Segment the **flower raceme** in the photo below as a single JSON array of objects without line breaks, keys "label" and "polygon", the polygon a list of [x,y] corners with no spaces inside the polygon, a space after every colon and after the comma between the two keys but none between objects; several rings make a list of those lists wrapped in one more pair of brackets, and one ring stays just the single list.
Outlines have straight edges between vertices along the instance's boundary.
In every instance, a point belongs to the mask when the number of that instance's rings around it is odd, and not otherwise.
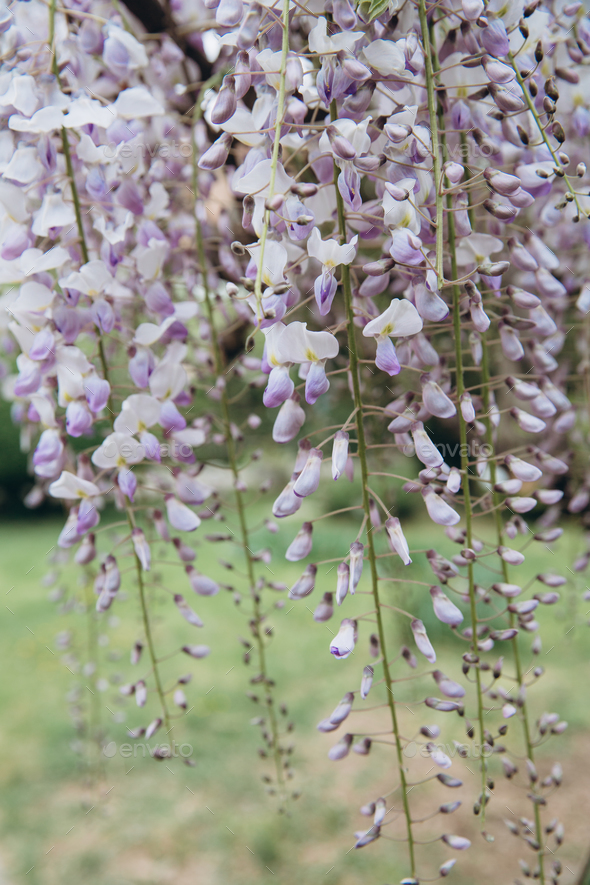
[{"label": "flower raceme", "polygon": [[[402,803],[393,838],[407,840],[407,883],[433,877],[424,858],[405,765],[406,701],[443,714],[450,730],[466,714],[468,740],[487,749],[503,744],[533,772],[535,747],[566,728],[555,712],[532,720],[527,695],[543,691],[538,656],[544,606],[557,604],[564,575],[543,573],[515,584],[533,546],[558,544],[563,509],[586,518],[590,485],[583,443],[588,434],[587,312],[590,306],[588,170],[590,24],[581,4],[455,2],[448,8],[420,0],[402,5],[334,0],[328,7],[282,0],[209,0],[195,6],[180,0],[165,18],[170,35],[154,40],[148,15],[127,27],[118,10],[99,2],[92,17],[51,4],[37,11],[50,45],[30,41],[26,4],[15,4],[0,20],[3,60],[0,106],[5,119],[0,187],[0,312],[3,388],[35,476],[26,506],[57,498],[69,509],[58,542],[95,587],[97,619],[118,603],[120,583],[136,584],[145,633],[132,649],[132,668],[147,654],[150,676],[123,687],[141,709],[153,705],[142,730],[170,726],[171,704],[185,711],[187,686],[164,692],[144,576],[155,562],[182,566],[185,586],[204,598],[230,590],[252,633],[244,658],[254,666],[263,756],[274,768],[272,789],[284,809],[291,771],[265,650],[273,640],[265,619],[285,581],[268,579],[269,543],[280,528],[268,512],[259,531],[255,502],[273,486],[272,515],[278,522],[302,510],[303,520],[290,534],[285,556],[304,570],[288,591],[295,605],[320,592],[312,617],[332,633],[329,652],[348,674],[366,654],[345,698],[319,730],[334,731],[354,712],[356,723],[329,752],[330,760],[384,751],[384,796],[399,787]],[[544,824],[545,806],[561,778],[544,772],[522,793],[515,836],[535,852],[531,872],[543,885],[559,875],[560,824]],[[486,808],[500,790],[493,753],[480,753],[472,809],[485,834]],[[307,560],[322,546],[328,474],[347,489],[327,556],[331,569]],[[379,795],[364,807],[373,825],[358,834],[355,847],[376,852],[384,842],[386,801]],[[385,746],[365,731],[358,714],[369,692],[384,702]],[[199,572],[192,563],[216,545],[226,545],[227,585]],[[417,740],[440,769],[463,764],[434,747],[434,725],[419,724]],[[208,626],[175,591],[168,600],[189,630]],[[126,536],[95,528],[106,506],[120,510]],[[426,555],[399,502],[433,530]],[[463,672],[431,670],[439,642]],[[409,619],[409,646],[399,644],[385,617],[392,610],[397,624]],[[434,830],[430,833],[456,852],[470,847],[468,838]],[[189,643],[176,651],[197,666],[209,647]],[[459,787],[460,777],[444,772],[423,790]],[[590,561],[583,549],[568,572],[573,586]],[[439,629],[419,618],[429,593]],[[292,476],[274,481],[297,446]],[[433,571],[436,585],[417,579],[422,566]],[[163,157],[169,132],[180,150]],[[332,631],[335,604],[346,618]],[[271,431],[263,409],[277,409]],[[464,813],[435,799],[442,813]],[[438,869],[448,876],[454,857]],[[442,698],[431,697],[433,677]]]}]

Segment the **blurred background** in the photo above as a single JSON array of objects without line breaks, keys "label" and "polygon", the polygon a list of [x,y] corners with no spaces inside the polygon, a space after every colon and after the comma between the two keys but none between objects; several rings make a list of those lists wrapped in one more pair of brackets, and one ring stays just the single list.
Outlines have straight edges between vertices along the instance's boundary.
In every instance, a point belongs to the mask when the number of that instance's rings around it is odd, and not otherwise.
[{"label": "blurred background", "polygon": [[[184,669],[193,679],[185,688],[189,705],[167,739],[160,732],[150,743],[174,738],[195,765],[187,766],[180,757],[159,761],[120,749],[122,744],[136,745],[126,732],[158,715],[155,706],[139,712],[132,698],[121,697],[119,686],[137,678],[128,653],[143,631],[131,572],[110,611],[98,617],[86,614],[79,570],[62,563],[54,545],[65,518],[59,504],[28,512],[21,502],[31,484],[7,406],[2,405],[0,423],[0,574],[4,612],[0,628],[0,885],[169,885],[211,885],[397,883],[406,871],[406,848],[396,821],[379,841],[354,851],[355,833],[371,826],[358,808],[396,787],[392,748],[374,743],[370,755],[329,762],[327,752],[344,731],[354,731],[354,712],[338,732],[323,735],[315,729],[348,690],[357,689],[368,655],[369,624],[363,624],[356,652],[343,662],[333,659],[327,648],[336,621],[368,611],[371,599],[361,593],[346,602],[327,625],[314,622],[311,613],[325,591],[335,589],[335,571],[320,565],[315,592],[307,599],[291,604],[284,593],[265,591],[273,633],[267,659],[278,701],[287,703],[285,722],[293,722],[292,789],[301,794],[281,816],[263,778],[273,772],[270,761],[259,756],[259,728],[251,723],[261,710],[246,697],[255,668],[242,662],[248,623],[229,591],[210,598],[194,597],[182,569],[156,564],[151,575],[171,591],[182,593],[206,623],[199,631],[184,622],[166,593],[150,588],[156,645],[163,659],[188,641],[208,644],[212,654],[201,661],[178,655],[162,664],[170,685]],[[576,882],[587,853],[590,814],[588,613],[583,574],[564,586],[561,603],[540,612],[543,652],[534,659],[526,636],[522,644],[525,666],[547,665],[547,673],[528,695],[534,714],[554,710],[570,723],[566,733],[538,750],[541,778],[557,758],[564,768],[563,786],[555,792],[545,817],[563,820],[567,834],[561,853],[565,883]],[[427,842],[444,832],[468,836],[474,845],[460,856],[452,881],[488,885],[514,881],[520,875],[519,858],[535,865],[502,821],[532,814],[521,772],[488,804],[486,829],[496,840],[490,845],[480,835],[471,809],[478,790],[477,763],[456,756],[451,771],[465,785],[452,791],[439,784],[411,791],[415,817],[426,817],[442,803],[459,798],[464,805],[450,818],[439,816],[421,826],[420,839]],[[248,512],[252,523],[260,523],[254,544],[273,550],[272,578],[291,585],[304,566],[284,562],[283,554],[303,520],[350,503],[350,487],[343,481],[327,486],[320,501],[310,500],[273,535],[263,526],[273,500],[265,496]],[[429,595],[399,584],[387,584],[384,599],[422,616],[439,655],[439,667],[452,678],[462,680],[457,640],[433,618]],[[443,742],[465,741],[464,722],[454,714],[440,714],[413,703],[436,689],[431,678],[399,684],[403,735],[410,737],[424,722],[441,725]],[[572,519],[562,540],[549,548],[536,543],[518,573],[524,584],[540,572],[563,569],[581,548],[582,532]],[[450,557],[458,550],[426,517],[420,501],[408,494],[397,509],[411,547],[432,547]],[[314,561],[345,554],[359,527],[345,515],[317,523],[314,532]],[[227,545],[199,544],[198,570],[227,583],[231,579],[218,560],[228,557]],[[289,478],[293,451],[255,465],[251,480],[273,477],[275,490]],[[425,873],[455,854],[438,841],[421,850]],[[411,642],[406,622],[392,616],[387,623],[392,649]],[[430,584],[434,578],[423,553],[416,554],[411,578]],[[372,732],[388,728],[379,708],[360,717]],[[413,777],[428,772],[429,760],[408,759]],[[511,720],[512,746],[520,744],[519,723]],[[394,665],[397,679],[411,673],[403,661]],[[503,780],[499,758],[492,757],[492,775]],[[381,702],[378,685],[365,704]],[[105,512],[100,526],[119,517]],[[399,793],[389,797],[396,816]]]}]

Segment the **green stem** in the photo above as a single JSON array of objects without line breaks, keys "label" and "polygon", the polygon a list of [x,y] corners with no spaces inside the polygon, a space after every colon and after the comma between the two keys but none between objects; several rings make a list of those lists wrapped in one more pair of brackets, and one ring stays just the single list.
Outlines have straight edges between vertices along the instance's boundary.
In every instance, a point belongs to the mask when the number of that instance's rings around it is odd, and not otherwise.
[{"label": "green stem", "polygon": [[[101,747],[100,710],[98,693],[93,692],[89,705],[88,725],[89,775],[92,781],[94,773],[103,774],[102,762],[105,757],[100,753]],[[87,575],[84,584],[84,598],[86,613],[88,634],[87,638],[89,663],[94,664],[96,677],[98,665],[98,650],[96,614],[92,596],[90,575]]]},{"label": "green stem", "polygon": [[[499,493],[495,491],[496,477],[496,461],[493,456],[495,450],[492,420],[490,416],[491,402],[489,387],[490,381],[489,350],[485,333],[481,336],[482,346],[482,389],[486,428],[486,441],[490,451],[489,465],[496,533],[498,546],[502,546],[504,541],[503,534],[503,526],[500,506],[502,501]],[[533,802],[535,825],[535,837],[539,845],[538,856],[540,885],[544,885],[545,879],[543,843],[543,833],[539,803]],[[534,764],[534,752],[531,738],[526,699],[522,698],[521,718],[527,757]],[[512,646],[517,680],[519,687],[523,685],[523,673],[517,636],[511,642]],[[506,583],[510,583],[508,564],[501,558],[503,579]],[[515,627],[515,615],[510,612],[510,626]]]},{"label": "green stem", "polygon": [[[461,341],[460,288],[455,283],[452,287],[453,300],[452,305],[453,327],[455,343],[457,397],[459,402],[458,414],[460,430],[462,485],[465,513],[466,533],[466,546],[472,548],[473,539],[471,499],[467,434],[467,426],[460,409],[460,399],[465,390]],[[478,655],[477,628],[478,624],[473,566],[470,560],[468,567],[470,618],[472,634],[471,648],[474,655]],[[480,668],[476,663],[475,670],[480,748],[484,747],[484,715]],[[457,279],[457,265],[455,251],[455,230],[453,212],[448,212],[448,238],[453,279]],[[482,751],[481,762],[482,786],[481,809],[481,827],[485,826],[485,814],[487,795],[486,770],[486,762]],[[447,195],[447,206],[451,198]]]},{"label": "green stem", "polygon": [[[461,344],[460,288],[455,282],[452,286],[452,317],[455,347],[456,375],[456,383],[460,437],[462,484],[466,529],[466,546],[472,548],[473,537],[472,512],[467,435],[467,426],[460,407],[461,397],[465,390],[463,355]],[[487,796],[487,767],[483,751],[485,727],[480,667],[477,663],[474,668],[477,698],[477,712],[480,748],[481,752],[481,803],[480,817],[482,830],[484,828]],[[471,646],[473,654],[478,656],[477,629],[478,623],[473,564],[470,560],[467,568],[468,576],[470,619],[472,634]],[[459,275],[457,266],[455,224],[451,193],[446,193],[448,244],[451,262],[452,279],[457,280]],[[433,79],[438,73],[438,63],[434,47],[434,22],[426,27],[428,34],[428,55],[430,59]],[[439,100],[434,128],[440,128],[440,145],[446,157],[446,134],[443,108]],[[436,190],[437,216],[442,212],[442,197],[438,185]],[[420,0],[421,10],[424,0]],[[434,82],[431,89],[434,93]]]},{"label": "green stem", "polygon": [[[289,48],[289,3],[284,1],[282,16],[282,50],[280,72],[280,83],[278,97],[275,134],[272,154],[267,205],[273,199],[280,146],[281,131],[285,108],[286,86],[286,71]],[[264,256],[270,221],[271,210],[267,208],[264,213],[260,242],[260,251],[254,290],[257,303],[257,310],[260,315],[258,319],[262,319],[261,303],[262,299],[262,281],[264,265]]]},{"label": "green stem", "polygon": [[[234,492],[240,529],[241,543],[246,564],[247,574],[253,606],[253,629],[257,650],[260,672],[262,676],[272,739],[273,754],[280,799],[285,795],[285,784],[281,752],[279,728],[271,688],[271,683],[267,671],[264,636],[261,630],[262,614],[259,596],[256,590],[255,566],[251,550],[243,496],[237,485],[239,478],[239,470],[237,454],[231,428],[231,418],[229,398],[224,384],[220,398],[227,453],[231,472],[234,478]],[[216,377],[223,378],[224,372],[224,362],[215,322],[214,308],[207,278],[207,262],[201,222],[197,211],[195,211],[197,253],[201,272],[205,304],[209,322]],[[196,205],[198,192],[198,174],[196,145],[193,140],[193,187]],[[203,91],[213,85],[210,81],[203,85],[195,108],[194,123],[201,117],[200,99]]]},{"label": "green stem", "polygon": [[436,198],[436,260],[435,265],[439,288],[442,289],[444,281],[443,266],[443,206],[440,191],[442,182],[440,150],[437,109],[437,102],[435,92],[435,82],[434,65],[430,31],[427,17],[425,0],[419,0],[419,15],[424,47],[427,101],[429,115],[432,144],[434,185]]},{"label": "green stem", "polygon": [[[368,558],[371,576],[371,585],[382,661],[383,673],[395,744],[399,776],[406,824],[411,875],[416,877],[416,868],[412,822],[409,805],[406,775],[403,760],[403,749],[399,733],[397,716],[386,647],[386,641],[379,595],[379,582],[373,532],[368,529],[367,534]],[[363,412],[363,405],[360,387],[359,363],[357,352],[350,272],[349,266],[341,265],[341,275],[347,324],[349,358],[352,381],[357,435],[357,454],[361,470],[362,500],[366,525],[370,527],[370,498],[368,489],[369,475],[367,460],[367,448]],[[345,211],[343,200],[337,185],[339,170],[334,162],[334,178],[340,239],[343,245],[347,240]],[[330,108],[332,120],[337,119],[337,106],[333,100]]]},{"label": "green stem", "polygon": [[[166,732],[167,734],[170,726],[169,713],[159,671],[158,664],[148,611],[145,586],[143,578],[143,569],[140,561],[134,550],[134,556],[139,589],[140,603],[146,643],[152,667],[156,689],[159,698],[163,716],[162,717]],[[135,522],[132,509],[127,504],[126,511],[128,523],[131,530],[135,527]]]}]

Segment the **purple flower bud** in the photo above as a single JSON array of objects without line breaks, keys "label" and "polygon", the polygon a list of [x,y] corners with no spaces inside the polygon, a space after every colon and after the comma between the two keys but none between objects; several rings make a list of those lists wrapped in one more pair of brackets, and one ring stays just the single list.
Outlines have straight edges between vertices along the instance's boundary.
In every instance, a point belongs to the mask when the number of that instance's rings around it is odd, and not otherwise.
[{"label": "purple flower bud", "polygon": [[461,685],[445,676],[441,671],[435,670],[432,675],[434,679],[441,691],[446,697],[453,698],[460,698],[465,696],[465,690]]},{"label": "purple flower bud", "polygon": [[432,415],[441,418],[448,418],[453,417],[456,413],[456,408],[454,404],[436,382],[429,380],[423,385],[422,392],[423,402],[425,406]]},{"label": "purple flower bud", "polygon": [[273,504],[272,513],[277,518],[283,518],[294,514],[301,506],[302,502],[302,498],[297,496],[293,491],[295,482],[298,475],[294,473],[291,479],[287,485],[279,495]]},{"label": "purple flower bud", "polygon": [[348,458],[349,438],[349,434],[344,431],[337,431],[335,435],[332,454],[332,474],[334,480],[338,480],[345,470]]},{"label": "purple flower bud", "polygon": [[328,733],[336,730],[340,726],[336,723],[332,723],[330,719],[325,719],[320,721],[316,727],[319,732],[324,733]]},{"label": "purple flower bud", "polygon": [[440,621],[453,627],[458,626],[463,620],[463,615],[456,605],[444,594],[439,586],[432,586],[430,589],[430,594],[432,598],[434,611],[435,615]]},{"label": "purple flower bud", "polygon": [[458,836],[444,834],[446,835],[441,836],[441,840],[447,844],[455,850],[464,850],[469,848],[471,844],[470,840],[466,838]]},{"label": "purple flower bud", "polygon": [[54,355],[55,339],[50,327],[47,326],[36,334],[34,338],[28,354],[30,359],[41,361],[48,359],[50,355]]},{"label": "purple flower bud", "polygon": [[449,312],[449,308],[445,301],[435,292],[431,291],[425,284],[417,284],[414,288],[414,297],[417,310],[421,317],[426,320],[433,322],[438,322],[448,316]]},{"label": "purple flower bud", "polygon": [[196,659],[201,659],[208,656],[210,653],[210,647],[203,645],[187,645],[182,647],[181,651],[187,654]]},{"label": "purple flower bud", "polygon": [[226,162],[232,142],[232,136],[227,133],[223,133],[201,156],[198,162],[198,167],[203,170],[212,171],[224,166]]},{"label": "purple flower bud", "polygon": [[184,568],[188,577],[193,591],[199,595],[206,596],[216,595],[219,591],[220,587],[214,580],[200,573],[192,565],[188,565]]},{"label": "purple flower bud", "polygon": [[515,477],[523,482],[536,482],[542,475],[542,471],[537,467],[510,454],[505,457],[505,463],[510,471]]},{"label": "purple flower bud", "polygon": [[99,513],[93,500],[89,498],[83,498],[79,505],[76,526],[76,532],[78,536],[82,536],[89,530],[95,527],[99,521]]},{"label": "purple flower bud", "polygon": [[461,0],[463,12],[467,21],[474,22],[481,16],[484,10],[484,5],[483,0]]},{"label": "purple flower bud", "polygon": [[309,564],[306,568],[301,576],[293,585],[290,589],[288,594],[290,599],[301,599],[311,594],[315,586],[315,582],[317,571],[317,566],[314,564]]},{"label": "purple flower bud", "polygon": [[320,396],[327,392],[330,386],[329,381],[326,376],[325,365],[325,361],[321,360],[316,360],[310,363],[306,378],[305,394],[306,402],[312,406]]},{"label": "purple flower bud", "polygon": [[145,348],[140,348],[130,360],[128,367],[130,376],[134,384],[142,390],[148,386],[150,375],[155,365],[155,361],[152,352]]},{"label": "purple flower bud", "polygon": [[517,422],[520,428],[524,431],[532,433],[538,433],[545,429],[546,423],[540,419],[518,408],[510,408],[510,414]]},{"label": "purple flower bud", "polygon": [[411,428],[412,438],[414,443],[416,455],[420,461],[428,467],[437,468],[442,464],[444,460],[442,455],[434,445],[424,429],[424,425],[420,422],[416,422]]},{"label": "purple flower bud", "polygon": [[520,586],[504,582],[499,582],[492,585],[493,590],[506,598],[514,598],[522,593],[522,589]]},{"label": "purple flower bud", "polygon": [[80,546],[76,552],[74,559],[78,565],[87,565],[96,557],[95,538],[94,534],[90,533],[84,537]]},{"label": "purple flower bud", "polygon": [[450,526],[455,525],[460,521],[460,517],[458,513],[451,508],[429,485],[422,492],[428,513],[433,522],[440,525]]},{"label": "purple flower bud", "polygon": [[305,466],[294,483],[293,490],[296,496],[302,498],[307,497],[317,490],[319,485],[321,465],[323,457],[323,453],[320,449],[312,448],[309,452]]},{"label": "purple flower bud", "polygon": [[426,706],[439,712],[456,712],[462,709],[461,705],[456,702],[447,700],[447,701],[432,697],[427,697],[424,702]]},{"label": "purple flower bud", "polygon": [[351,692],[347,692],[342,699],[329,718],[330,722],[337,725],[341,724],[348,716],[352,708],[354,698],[354,694]]},{"label": "purple flower bud", "polygon": [[372,685],[374,674],[374,670],[372,666],[368,665],[364,667],[361,683],[360,692],[361,699],[365,699],[368,695]]},{"label": "purple flower bud", "polygon": [[191,547],[187,545],[179,538],[173,538],[172,541],[178,553],[180,559],[184,562],[191,563],[196,557],[196,551]]},{"label": "purple flower bud", "polygon": [[356,541],[351,544],[350,550],[349,567],[350,573],[349,590],[353,596],[360,581],[363,569],[364,551],[364,546],[360,541]]},{"label": "purple flower bud", "polygon": [[431,664],[432,663],[436,662],[436,654],[429,639],[422,621],[418,619],[414,619],[411,623],[411,628],[417,648]]},{"label": "purple flower bud", "polygon": [[349,734],[345,734],[338,743],[331,748],[327,756],[333,761],[337,761],[344,758],[348,755],[353,739],[353,735]]},{"label": "purple flower bud", "polygon": [[137,481],[134,472],[125,466],[118,471],[117,480],[118,485],[122,493],[132,502],[134,501],[134,497],[137,486]]},{"label": "purple flower bud", "polygon": [[353,652],[357,639],[357,622],[352,619],[343,619],[338,634],[330,641],[330,653],[336,657],[341,659],[346,658]]},{"label": "purple flower bud", "polygon": [[295,562],[305,558],[311,553],[312,547],[312,537],[313,525],[309,522],[304,522],[298,533],[288,548],[285,554],[285,558],[289,561]]},{"label": "purple flower bud", "polygon": [[388,540],[391,550],[398,554],[404,565],[409,565],[412,561],[409,554],[409,548],[398,517],[391,517],[386,520],[385,526]]},{"label": "purple flower bud", "polygon": [[92,416],[86,404],[77,400],[75,400],[67,404],[66,413],[66,429],[68,434],[73,437],[79,437],[88,432],[92,426],[93,420]]},{"label": "purple flower bud", "polygon": [[507,506],[516,513],[521,514],[526,513],[534,509],[537,505],[536,499],[531,497],[510,497],[506,499]]},{"label": "purple flower bud", "polygon": [[562,586],[567,583],[567,579],[562,576],[554,574],[545,573],[537,575],[537,580],[548,586],[553,588],[557,587]]},{"label": "purple flower bud", "polygon": [[104,409],[108,401],[110,393],[110,385],[108,381],[101,379],[96,375],[84,380],[84,386],[87,402],[92,412],[97,413]]},{"label": "purple flower bud", "polygon": [[132,540],[136,556],[139,560],[144,571],[150,571],[151,556],[150,547],[141,528],[135,527],[132,531]]},{"label": "purple flower bud", "polygon": [[487,27],[480,32],[480,39],[483,46],[490,55],[496,58],[503,57],[507,55],[510,49],[508,38],[505,25],[501,19],[495,19],[488,23]]},{"label": "purple flower bud", "polygon": [[343,71],[349,79],[359,82],[362,82],[371,78],[371,71],[355,57],[347,55],[341,62]]},{"label": "purple flower bud", "polygon": [[237,55],[234,70],[235,86],[237,99],[241,99],[249,91],[251,84],[250,60],[248,53],[242,49]]},{"label": "purple flower bud", "polygon": [[172,495],[166,495],[165,500],[168,519],[171,525],[176,529],[182,531],[193,531],[199,526],[201,521],[196,514]]},{"label": "purple flower bud", "polygon": [[145,706],[147,699],[147,689],[144,681],[142,679],[136,683],[135,688],[135,693],[136,703],[139,708]]},{"label": "purple flower bud", "polygon": [[229,120],[235,112],[237,107],[237,103],[235,89],[235,81],[233,75],[225,75],[222,86],[215,100],[211,113],[211,122],[215,125],[221,125]]},{"label": "purple flower bud", "polygon": [[333,614],[333,594],[329,592],[326,592],[314,612],[313,617],[316,622],[323,622],[329,620]]},{"label": "purple flower bud", "polygon": [[350,572],[349,565],[345,562],[343,562],[338,565],[337,572],[337,579],[336,600],[338,605],[341,605],[348,592],[350,579]]},{"label": "purple flower bud", "polygon": [[197,627],[203,627],[204,625],[202,621],[199,617],[190,607],[185,601],[183,596],[179,594],[174,594],[174,601],[182,617],[190,624]]},{"label": "purple flower bud", "polygon": [[504,629],[506,630],[490,631],[490,638],[496,641],[506,641],[514,639],[517,636],[519,631],[515,628]]},{"label": "purple flower bud", "polygon": [[272,434],[273,440],[278,443],[286,443],[292,440],[298,433],[305,421],[305,413],[299,404],[300,398],[298,394],[294,393],[291,397],[284,402],[280,409],[274,424]]},{"label": "purple flower bud", "polygon": [[514,565],[520,565],[525,559],[524,555],[518,551],[512,549],[501,545],[498,549],[498,553],[503,560],[509,564]]},{"label": "purple flower bud", "polygon": [[243,5],[242,0],[220,0],[219,4],[216,11],[216,22],[220,27],[229,28],[233,28],[241,22],[243,15]]},{"label": "purple flower bud", "polygon": [[268,383],[263,395],[263,404],[268,408],[274,408],[282,404],[291,397],[294,391],[294,383],[290,377],[289,372],[289,366],[283,365],[279,366],[275,366],[271,371],[268,379]]}]

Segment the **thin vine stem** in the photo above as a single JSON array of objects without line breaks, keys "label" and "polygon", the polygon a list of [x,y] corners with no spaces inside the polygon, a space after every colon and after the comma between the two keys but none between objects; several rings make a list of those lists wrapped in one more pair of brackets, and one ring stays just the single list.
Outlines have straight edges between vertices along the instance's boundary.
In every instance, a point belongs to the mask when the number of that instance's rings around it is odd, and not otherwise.
[{"label": "thin vine stem", "polygon": [[[391,678],[386,650],[386,641],[379,594],[379,580],[373,534],[369,529],[366,534],[371,580],[372,594],[376,611],[376,622],[381,652],[383,656],[382,665],[388,705],[390,711],[406,825],[410,865],[412,877],[416,875],[416,867],[412,821],[409,805],[406,775],[403,760],[403,751],[399,731]],[[368,489],[369,475],[367,460],[367,450],[360,383],[359,364],[355,331],[350,270],[347,265],[341,265],[341,276],[347,325],[349,357],[353,391],[358,448],[358,455],[361,471],[363,509],[365,514],[365,525],[370,525],[370,498]],[[337,185],[339,170],[334,162],[334,179],[336,195],[339,232],[341,243],[346,243],[346,221],[344,203]],[[335,100],[330,105],[331,120],[337,119],[337,106]]]},{"label": "thin vine stem", "polygon": [[440,193],[442,181],[439,133],[439,122],[437,114],[437,97],[435,93],[435,86],[434,65],[429,26],[427,16],[425,0],[419,0],[418,6],[420,23],[424,47],[427,102],[430,121],[433,161],[433,171],[436,205],[436,272],[439,288],[442,289],[444,283],[443,262],[443,205]]},{"label": "thin vine stem", "polygon": [[[259,597],[256,588],[255,567],[251,549],[243,496],[237,484],[240,473],[236,450],[231,428],[230,404],[226,386],[223,385],[220,398],[222,413],[222,421],[230,470],[234,478],[234,492],[241,539],[253,607],[253,630],[256,643],[260,673],[262,677],[272,739],[273,756],[280,797],[285,798],[285,783],[281,753],[279,729],[270,682],[267,671],[266,654],[263,634],[261,630],[262,614]],[[202,225],[197,211],[195,211],[195,222],[197,249],[197,254],[201,271],[205,305],[209,324],[216,376],[221,379],[224,374],[224,362],[216,327],[213,303],[207,279],[207,267]],[[197,148],[194,135],[195,125],[202,115],[201,98],[205,90],[213,85],[217,78],[213,77],[201,89],[195,108],[193,123],[193,186],[195,197],[195,210],[198,199],[198,185]]]},{"label": "thin vine stem", "polygon": [[[459,420],[462,487],[465,514],[466,534],[466,546],[472,548],[473,538],[472,509],[469,470],[469,464],[466,422],[459,407],[457,411]],[[457,283],[452,283],[452,318],[454,337],[457,398],[459,403],[465,390],[461,341],[460,289]],[[472,654],[478,656],[477,611],[477,603],[474,578],[473,564],[470,560],[467,567],[470,621],[472,634],[471,644]],[[484,746],[485,735],[483,697],[479,665],[475,664],[475,681],[477,697],[477,714],[480,748]],[[447,212],[447,237],[451,263],[451,271],[454,281],[458,278],[456,251],[455,220],[452,212]],[[487,798],[487,768],[485,759],[482,752],[480,763],[481,767],[481,797],[480,818],[482,830],[485,826],[485,814]],[[428,36],[428,46],[433,77],[438,73],[438,64],[434,47],[434,24],[432,20],[427,26]],[[444,125],[444,112],[439,100],[437,110],[437,122],[441,132],[441,146],[446,156],[446,131]],[[443,198],[438,188],[436,192],[437,214],[442,210]],[[447,210],[452,207],[452,195],[447,192],[446,199]],[[424,0],[420,0],[421,10]]]},{"label": "thin vine stem", "polygon": [[[485,333],[481,335],[482,347],[482,391],[483,405],[485,410],[486,442],[492,453],[495,449],[494,444],[493,424],[490,415],[491,405],[488,386],[490,377],[488,344]],[[495,490],[496,478],[496,463],[493,458],[489,461],[489,465],[497,542],[499,547],[504,544],[503,527],[500,507],[501,501],[501,495]],[[539,845],[538,856],[540,885],[545,885],[544,855],[543,846],[543,834],[540,809],[538,802],[533,802],[535,826],[535,838]],[[521,718],[527,758],[534,764],[534,750],[531,738],[526,699],[522,698]],[[517,635],[511,641],[513,652],[517,682],[520,687],[524,684],[520,653]],[[505,582],[510,584],[510,577],[507,562],[502,558],[502,575]],[[515,615],[510,612],[510,626],[515,627]]]}]

